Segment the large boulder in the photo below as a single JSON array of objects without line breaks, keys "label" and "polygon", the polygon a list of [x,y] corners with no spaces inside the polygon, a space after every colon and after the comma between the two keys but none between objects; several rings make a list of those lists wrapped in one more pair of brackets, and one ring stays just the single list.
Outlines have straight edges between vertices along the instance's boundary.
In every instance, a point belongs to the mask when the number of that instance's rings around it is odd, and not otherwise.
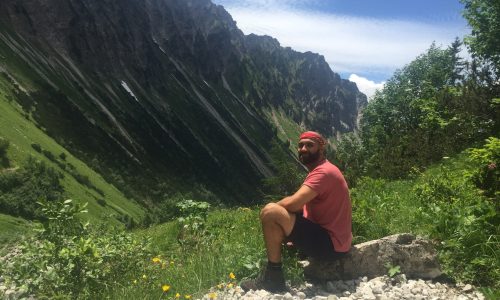
[{"label": "large boulder", "polygon": [[365,276],[369,278],[380,276],[387,275],[389,267],[400,267],[400,272],[411,278],[433,279],[441,275],[440,267],[434,245],[431,241],[408,233],[398,234],[367,242],[355,245],[351,249],[346,255],[339,259],[328,261],[311,259],[308,263],[305,263],[304,273],[309,278],[321,280],[339,280],[352,279]]}]

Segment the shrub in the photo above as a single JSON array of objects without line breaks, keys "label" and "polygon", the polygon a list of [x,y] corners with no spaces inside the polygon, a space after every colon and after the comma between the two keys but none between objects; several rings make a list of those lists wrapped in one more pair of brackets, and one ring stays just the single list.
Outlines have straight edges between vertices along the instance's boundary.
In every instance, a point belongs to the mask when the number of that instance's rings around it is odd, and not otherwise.
[{"label": "shrub", "polygon": [[500,139],[493,137],[486,139],[486,143],[483,148],[477,148],[469,149],[470,157],[471,160],[476,163],[476,169],[473,175],[473,180],[477,186],[485,191],[485,195],[489,197],[494,197],[498,200],[500,189]]},{"label": "shrub", "polygon": [[82,213],[86,213],[85,205],[79,205],[70,200],[64,201],[40,202],[44,218],[43,227],[36,236],[31,238],[16,246],[18,254],[4,261],[0,261],[0,272],[7,282],[12,282],[19,286],[23,286],[27,293],[36,295],[41,298],[101,298],[102,294],[109,286],[125,284],[128,278],[127,274],[143,268],[144,263],[149,255],[146,249],[146,242],[134,239],[131,235],[121,231],[114,232],[108,231],[94,231],[89,229],[88,223],[82,223],[77,216]]},{"label": "shrub", "polygon": [[20,216],[30,220],[40,218],[41,214],[39,208],[36,203],[40,198],[49,201],[61,200],[64,190],[59,180],[63,176],[52,168],[48,167],[44,162],[37,161],[33,158],[29,157],[25,165],[14,172],[0,173],[0,211],[15,216]]},{"label": "shrub", "polygon": [[487,200],[474,185],[467,171],[453,172],[446,168],[442,168],[441,173],[436,175],[426,177],[413,188],[420,199],[422,207],[420,212],[422,217],[422,222],[430,225],[429,232],[431,237],[441,241],[439,252],[442,263],[446,272],[458,280],[481,285],[494,286],[498,287],[500,280],[500,264],[498,260],[500,245],[500,238],[498,226],[500,219],[495,204]]},{"label": "shrub", "polygon": [[55,161],[56,159],[56,158],[53,154],[53,153],[47,150],[42,150],[42,152],[44,155],[45,156],[51,161]]},{"label": "shrub", "polygon": [[31,146],[34,150],[40,153],[41,153],[42,149],[42,148],[39,144],[35,143],[32,143]]},{"label": "shrub", "polygon": [[6,139],[2,137],[0,137],[0,158],[2,158],[6,156],[7,150],[9,146],[10,143],[9,140]]},{"label": "shrub", "polygon": [[7,157],[7,150],[8,148],[10,143],[9,140],[5,139],[2,137],[0,137],[0,166],[3,167],[7,167],[10,165],[9,161]]}]

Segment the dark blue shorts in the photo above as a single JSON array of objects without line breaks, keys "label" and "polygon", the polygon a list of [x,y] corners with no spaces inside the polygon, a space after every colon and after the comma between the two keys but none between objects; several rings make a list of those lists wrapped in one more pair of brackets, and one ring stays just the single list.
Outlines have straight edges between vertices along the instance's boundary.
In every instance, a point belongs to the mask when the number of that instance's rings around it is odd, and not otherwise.
[{"label": "dark blue shorts", "polygon": [[310,257],[321,259],[336,259],[346,254],[343,252],[336,252],[330,237],[326,229],[319,225],[303,217],[302,214],[296,214],[296,220],[292,231],[286,240],[293,243],[293,246],[298,250],[300,254]]}]

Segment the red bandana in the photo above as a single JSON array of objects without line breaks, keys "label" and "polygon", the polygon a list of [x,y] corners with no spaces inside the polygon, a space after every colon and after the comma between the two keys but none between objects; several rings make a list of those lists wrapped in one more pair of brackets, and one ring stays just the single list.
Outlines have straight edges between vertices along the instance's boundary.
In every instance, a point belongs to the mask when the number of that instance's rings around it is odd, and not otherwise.
[{"label": "red bandana", "polygon": [[304,139],[313,139],[318,140],[320,144],[324,144],[326,143],[324,139],[319,133],[312,131],[307,131],[301,134],[299,139],[301,140]]}]

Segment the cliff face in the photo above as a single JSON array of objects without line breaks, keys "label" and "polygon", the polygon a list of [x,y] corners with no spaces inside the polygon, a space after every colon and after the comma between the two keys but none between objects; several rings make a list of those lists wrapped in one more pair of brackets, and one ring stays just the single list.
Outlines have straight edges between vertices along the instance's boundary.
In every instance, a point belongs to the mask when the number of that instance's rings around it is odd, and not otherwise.
[{"label": "cliff face", "polygon": [[255,198],[262,177],[273,175],[268,154],[270,141],[277,138],[263,111],[270,107],[281,108],[296,122],[330,136],[355,129],[358,110],[367,101],[354,84],[342,79],[330,69],[323,58],[317,54],[296,52],[288,48],[282,48],[276,40],[268,37],[244,36],[226,11],[208,0],[89,0],[48,1],[25,0],[1,0],[0,5],[0,71],[11,83],[16,99],[37,123],[60,143],[86,161],[110,179],[133,194],[172,194],[174,189],[185,191],[192,189],[207,190],[228,201],[249,201]]}]

